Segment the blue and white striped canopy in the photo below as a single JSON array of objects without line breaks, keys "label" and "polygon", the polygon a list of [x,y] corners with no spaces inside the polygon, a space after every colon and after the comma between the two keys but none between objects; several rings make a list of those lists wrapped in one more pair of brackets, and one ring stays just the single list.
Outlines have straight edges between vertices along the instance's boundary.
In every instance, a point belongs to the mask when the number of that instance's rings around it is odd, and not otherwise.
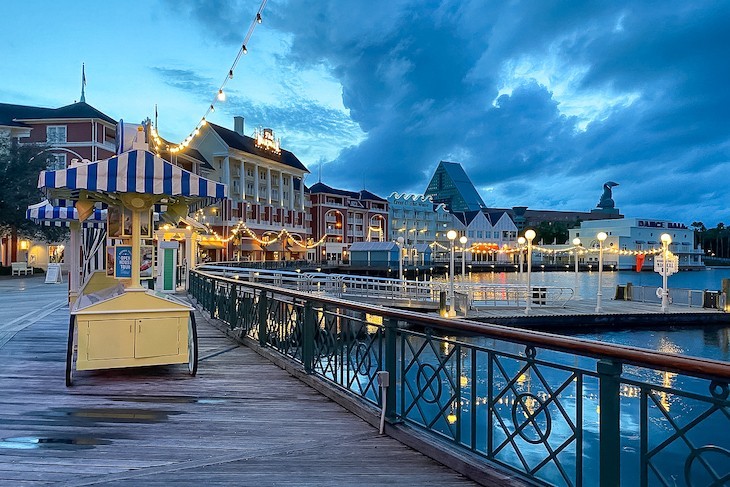
[{"label": "blue and white striped canopy", "polygon": [[208,200],[212,202],[228,197],[228,187],[224,184],[209,180],[178,167],[145,150],[132,150],[104,160],[81,164],[61,170],[49,171],[42,171],[39,176],[38,187],[49,195],[74,199],[80,190],[109,193],[141,193],[179,197],[189,200]]},{"label": "blue and white striped canopy", "polygon": [[[50,226],[69,226],[70,222],[79,220],[77,210],[72,206],[54,206],[47,200],[42,202],[28,207],[26,211],[26,218],[39,224],[44,224]],[[106,225],[107,215],[107,211],[101,209],[95,208],[92,214],[82,224],[87,227],[99,228]]]}]

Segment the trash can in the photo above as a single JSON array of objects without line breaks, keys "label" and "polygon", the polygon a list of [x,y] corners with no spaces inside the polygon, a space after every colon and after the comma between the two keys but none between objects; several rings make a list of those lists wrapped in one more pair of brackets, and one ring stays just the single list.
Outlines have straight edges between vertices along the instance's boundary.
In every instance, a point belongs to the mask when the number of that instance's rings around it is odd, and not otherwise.
[{"label": "trash can", "polygon": [[719,297],[720,291],[712,291],[704,290],[703,295],[703,308],[711,308],[715,309],[719,308]]}]

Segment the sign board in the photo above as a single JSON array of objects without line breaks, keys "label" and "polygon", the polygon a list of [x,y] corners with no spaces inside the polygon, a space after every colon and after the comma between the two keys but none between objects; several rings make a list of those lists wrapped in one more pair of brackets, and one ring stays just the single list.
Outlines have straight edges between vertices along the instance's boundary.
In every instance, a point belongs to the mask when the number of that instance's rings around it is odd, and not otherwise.
[{"label": "sign board", "polygon": [[[674,255],[670,252],[668,252],[668,255],[666,267],[667,277],[679,271],[678,261],[679,261],[678,257]],[[654,271],[664,276],[664,256],[658,253],[654,260]]]},{"label": "sign board", "polygon": [[118,245],[114,247],[114,277],[118,279],[130,279],[132,276],[132,245]]},{"label": "sign board", "polygon": [[60,264],[56,263],[49,263],[48,266],[45,278],[45,283],[62,283],[62,277],[61,268]]}]

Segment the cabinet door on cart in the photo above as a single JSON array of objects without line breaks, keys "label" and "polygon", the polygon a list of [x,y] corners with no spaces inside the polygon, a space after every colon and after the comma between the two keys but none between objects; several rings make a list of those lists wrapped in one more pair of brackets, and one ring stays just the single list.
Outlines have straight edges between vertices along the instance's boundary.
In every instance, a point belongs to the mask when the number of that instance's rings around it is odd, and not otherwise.
[{"label": "cabinet door on cart", "polygon": [[182,331],[179,320],[179,318],[147,318],[137,320],[137,324],[135,354],[135,358],[142,358],[175,355],[180,354],[181,342],[184,342],[187,348],[187,326],[185,329],[185,336],[181,337]]},{"label": "cabinet door on cart", "polygon": [[123,358],[133,358],[135,351],[135,340],[134,329],[136,320],[130,319],[120,319],[118,320],[89,321],[84,324],[80,322],[79,333],[85,333],[87,340],[86,352],[87,360],[99,360]]}]

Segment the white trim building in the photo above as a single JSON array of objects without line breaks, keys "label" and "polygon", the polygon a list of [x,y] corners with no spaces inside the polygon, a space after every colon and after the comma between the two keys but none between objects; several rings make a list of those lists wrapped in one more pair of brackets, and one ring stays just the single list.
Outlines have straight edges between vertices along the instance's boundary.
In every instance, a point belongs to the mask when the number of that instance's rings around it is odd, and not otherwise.
[{"label": "white trim building", "polygon": [[[695,238],[693,229],[689,228],[686,224],[665,220],[638,218],[585,221],[581,223],[580,228],[569,229],[569,243],[576,237],[581,239],[583,246],[587,248],[598,248],[598,242],[596,235],[603,230],[609,236],[604,243],[604,248],[609,250],[603,256],[605,266],[614,266],[619,270],[630,270],[636,268],[637,258],[633,255],[623,255],[614,251],[642,251],[661,248],[661,234],[668,233],[673,239],[668,249],[679,257],[679,265],[681,269],[697,269],[703,267],[702,257],[703,253],[702,249],[694,245]],[[599,257],[598,252],[590,252],[580,259],[583,264],[597,264]],[[642,270],[648,270],[653,269],[653,256],[647,255],[644,260]]]}]

